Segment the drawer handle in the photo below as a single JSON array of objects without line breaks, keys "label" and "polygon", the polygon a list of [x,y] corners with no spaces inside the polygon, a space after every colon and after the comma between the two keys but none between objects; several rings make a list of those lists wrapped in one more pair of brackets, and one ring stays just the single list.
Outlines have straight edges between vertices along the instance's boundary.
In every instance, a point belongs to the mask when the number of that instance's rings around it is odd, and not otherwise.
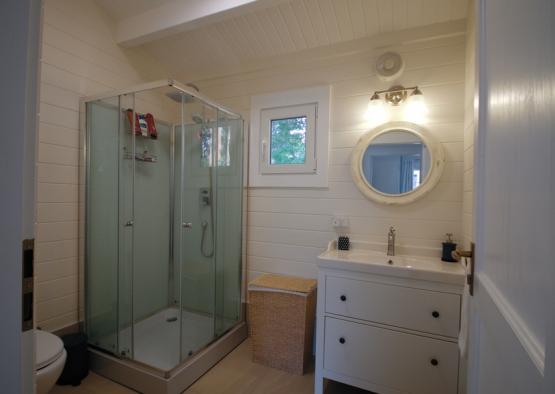
[{"label": "drawer handle", "polygon": [[433,366],[437,366],[439,363],[439,361],[437,359],[433,358],[430,361],[431,365]]},{"label": "drawer handle", "polygon": [[432,315],[434,318],[439,318],[440,314],[438,311],[434,311],[433,310]]},{"label": "drawer handle", "polygon": [[346,295],[341,295],[340,298],[341,301],[345,302],[347,299]]},{"label": "drawer handle", "polygon": [[339,340],[340,343],[343,344],[346,342],[346,341],[344,337],[340,337]]}]

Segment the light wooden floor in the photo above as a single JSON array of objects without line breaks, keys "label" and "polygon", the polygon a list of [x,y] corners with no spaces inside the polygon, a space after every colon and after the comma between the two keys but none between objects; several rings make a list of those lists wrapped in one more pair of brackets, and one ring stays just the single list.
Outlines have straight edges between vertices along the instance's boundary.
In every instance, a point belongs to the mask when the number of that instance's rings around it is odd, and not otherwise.
[{"label": "light wooden floor", "polygon": [[[186,394],[312,394],[314,390],[314,376],[312,372],[302,376],[293,375],[257,364],[252,362],[250,341],[246,340],[238,347],[183,393]],[[91,372],[79,387],[65,386],[56,386],[50,394],[127,394],[136,392]],[[368,392],[343,385],[334,383],[329,385],[327,394],[362,394]]]}]

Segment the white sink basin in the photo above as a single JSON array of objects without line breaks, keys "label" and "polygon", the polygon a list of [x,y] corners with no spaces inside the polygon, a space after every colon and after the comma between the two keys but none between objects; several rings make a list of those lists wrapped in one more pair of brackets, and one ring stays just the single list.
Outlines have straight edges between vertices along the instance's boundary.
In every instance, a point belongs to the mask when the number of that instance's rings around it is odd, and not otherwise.
[{"label": "white sink basin", "polygon": [[464,286],[465,276],[464,267],[459,263],[446,263],[437,258],[423,256],[409,256],[405,255],[387,256],[385,252],[381,252],[372,249],[370,244],[360,242],[352,243],[352,249],[347,251],[337,250],[335,241],[330,242],[326,251],[318,256],[318,267],[345,269],[382,275],[425,280],[459,285]]}]

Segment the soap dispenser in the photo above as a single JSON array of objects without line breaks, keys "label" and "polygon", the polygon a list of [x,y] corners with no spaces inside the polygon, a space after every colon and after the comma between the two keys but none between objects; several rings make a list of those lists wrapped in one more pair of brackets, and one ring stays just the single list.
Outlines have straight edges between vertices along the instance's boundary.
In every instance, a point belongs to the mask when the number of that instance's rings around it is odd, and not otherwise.
[{"label": "soap dispenser", "polygon": [[350,240],[348,236],[343,235],[338,237],[338,241],[337,246],[338,244],[338,250],[349,250],[351,245],[350,244]]},{"label": "soap dispenser", "polygon": [[452,252],[457,249],[456,248],[457,244],[452,241],[452,233],[447,233],[446,236],[447,237],[446,241],[442,243],[442,261],[449,262],[455,262],[458,260],[455,260],[452,256]]}]

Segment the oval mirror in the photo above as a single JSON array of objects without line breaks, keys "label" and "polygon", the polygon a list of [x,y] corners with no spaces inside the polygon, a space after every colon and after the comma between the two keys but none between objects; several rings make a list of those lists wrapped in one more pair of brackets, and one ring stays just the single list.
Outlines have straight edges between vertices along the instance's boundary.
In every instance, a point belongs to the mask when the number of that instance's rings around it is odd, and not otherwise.
[{"label": "oval mirror", "polygon": [[369,132],[360,139],[353,152],[351,167],[352,176],[357,186],[366,197],[377,202],[389,204],[404,204],[414,201],[429,192],[437,183],[441,175],[444,164],[444,156],[441,144],[434,140],[423,127],[407,122],[392,122],[383,125]]}]

